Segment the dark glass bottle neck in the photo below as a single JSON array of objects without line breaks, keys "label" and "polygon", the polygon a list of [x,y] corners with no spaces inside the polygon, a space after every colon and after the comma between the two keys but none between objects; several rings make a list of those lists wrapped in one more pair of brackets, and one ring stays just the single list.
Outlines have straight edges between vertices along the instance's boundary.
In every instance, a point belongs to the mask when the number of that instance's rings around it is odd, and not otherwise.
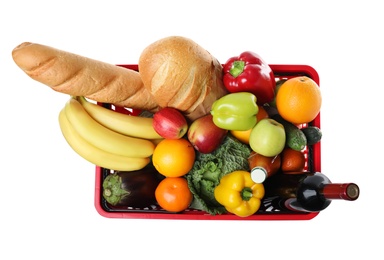
[{"label": "dark glass bottle neck", "polygon": [[359,196],[359,188],[356,184],[352,183],[330,183],[332,184],[328,184],[324,185],[322,192],[323,196],[327,199],[339,199],[352,201],[357,199]]}]

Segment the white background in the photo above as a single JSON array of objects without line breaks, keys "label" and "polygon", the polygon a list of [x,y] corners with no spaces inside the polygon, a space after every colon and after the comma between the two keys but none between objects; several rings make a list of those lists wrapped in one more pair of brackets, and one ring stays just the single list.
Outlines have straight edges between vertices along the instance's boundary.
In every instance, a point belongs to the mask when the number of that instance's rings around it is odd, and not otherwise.
[{"label": "white background", "polygon": [[[362,259],[369,255],[382,256],[382,213],[383,160],[382,105],[383,43],[382,26],[384,20],[378,1],[316,1],[168,1],[40,1],[16,1],[1,1],[0,8],[1,133],[0,226],[0,259],[131,259],[155,257],[161,259],[197,258],[206,259],[260,259],[268,257],[290,259],[322,259],[327,256],[336,259]],[[191,38],[209,51],[222,62],[246,50],[256,51],[270,64],[306,64],[315,68],[319,74],[323,100],[321,125],[323,130],[322,153],[322,170],[334,182],[356,182],[361,188],[360,198],[355,202],[336,201],[311,221],[207,221],[132,219],[108,219],[99,215],[94,208],[95,168],[72,151],[61,135],[57,118],[58,114],[68,97],[32,80],[15,65],[11,56],[12,49],[24,41],[40,43],[111,63],[137,63],[141,51],[152,42],[169,35],[181,35]]]}]

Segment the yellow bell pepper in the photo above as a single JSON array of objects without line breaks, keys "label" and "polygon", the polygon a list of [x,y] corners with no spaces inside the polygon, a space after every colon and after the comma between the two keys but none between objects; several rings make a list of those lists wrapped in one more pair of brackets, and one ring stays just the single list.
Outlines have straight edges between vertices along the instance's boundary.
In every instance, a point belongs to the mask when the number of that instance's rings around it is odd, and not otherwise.
[{"label": "yellow bell pepper", "polygon": [[214,194],[215,198],[219,203],[225,207],[227,211],[240,217],[247,217],[257,212],[260,207],[261,203],[261,199],[264,197],[265,191],[263,184],[259,183],[255,183],[251,178],[250,172],[239,170],[230,173],[222,177],[219,184],[214,190]]}]

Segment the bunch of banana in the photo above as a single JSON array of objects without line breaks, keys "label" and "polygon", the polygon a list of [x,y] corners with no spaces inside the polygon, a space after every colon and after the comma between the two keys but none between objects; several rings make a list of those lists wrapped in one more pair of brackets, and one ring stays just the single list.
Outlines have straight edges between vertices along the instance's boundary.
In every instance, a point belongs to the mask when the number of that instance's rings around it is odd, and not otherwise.
[{"label": "bunch of banana", "polygon": [[115,170],[126,171],[138,170],[143,168],[149,163],[155,147],[155,140],[162,139],[154,130],[152,124],[152,118],[131,116],[117,112],[90,102],[83,97],[71,97],[66,103],[64,107],[59,114],[59,120],[60,128],[64,137],[73,150],[86,160],[101,167]]}]

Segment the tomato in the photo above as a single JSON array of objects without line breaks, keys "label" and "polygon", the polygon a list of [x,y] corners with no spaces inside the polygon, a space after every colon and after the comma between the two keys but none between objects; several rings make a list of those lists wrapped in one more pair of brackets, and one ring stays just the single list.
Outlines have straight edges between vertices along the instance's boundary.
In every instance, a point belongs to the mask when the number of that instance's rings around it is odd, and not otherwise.
[{"label": "tomato", "polygon": [[192,202],[193,196],[188,186],[187,180],[183,177],[166,177],[159,183],[155,191],[156,200],[160,207],[167,211],[172,212],[179,212],[187,209],[191,202]]}]

